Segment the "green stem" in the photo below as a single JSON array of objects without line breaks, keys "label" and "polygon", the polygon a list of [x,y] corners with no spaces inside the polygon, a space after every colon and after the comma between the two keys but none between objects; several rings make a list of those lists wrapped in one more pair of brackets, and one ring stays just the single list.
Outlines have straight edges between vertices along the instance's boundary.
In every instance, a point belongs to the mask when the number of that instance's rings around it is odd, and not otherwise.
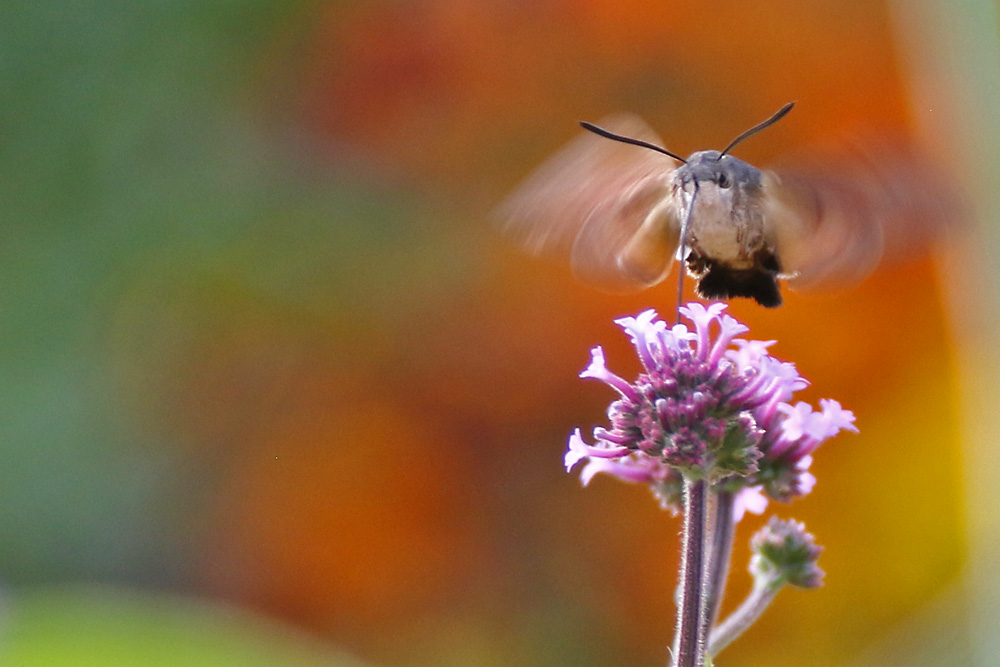
[{"label": "green stem", "polygon": [[781,586],[774,582],[763,585],[755,585],[750,594],[737,610],[716,628],[712,632],[709,639],[708,653],[713,656],[717,654],[756,621],[774,598]]},{"label": "green stem", "polygon": [[707,604],[705,615],[705,635],[716,622],[725,590],[731,557],[735,529],[734,514],[734,493],[727,491],[722,491],[715,495],[715,509],[713,523],[714,527],[711,533],[711,550],[708,565],[708,583],[706,592]]},{"label": "green stem", "polygon": [[673,663],[675,667],[703,667],[705,647],[705,572],[708,482],[703,479],[695,481],[685,478],[684,495],[684,518],[681,575],[681,594],[678,613],[676,652]]}]

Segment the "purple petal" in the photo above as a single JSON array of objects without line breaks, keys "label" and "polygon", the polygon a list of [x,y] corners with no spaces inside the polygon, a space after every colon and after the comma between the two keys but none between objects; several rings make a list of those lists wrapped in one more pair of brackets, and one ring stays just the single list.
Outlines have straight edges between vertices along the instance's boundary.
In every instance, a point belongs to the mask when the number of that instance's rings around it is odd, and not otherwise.
[{"label": "purple petal", "polygon": [[794,406],[784,403],[778,404],[777,409],[786,415],[786,418],[781,422],[780,427],[783,437],[790,441],[796,441],[800,439],[810,431],[814,427],[813,412],[812,406],[804,402],[799,402]]},{"label": "purple petal", "polygon": [[658,333],[666,329],[666,324],[657,318],[656,312],[651,309],[641,312],[636,318],[628,317],[618,319],[614,321],[628,333],[634,344],[641,362],[648,371],[652,372],[656,367],[656,362],[653,356],[652,342],[657,339]]},{"label": "purple petal", "polygon": [[564,456],[564,463],[568,473],[583,458],[598,458],[603,459],[618,458],[626,455],[631,451],[626,447],[597,447],[589,445],[583,440],[579,427],[571,435],[568,442],[568,448]]},{"label": "purple petal", "polygon": [[706,359],[711,345],[710,325],[726,307],[726,303],[714,302],[707,307],[697,302],[691,302],[679,309],[684,316],[691,320],[694,325],[697,334],[696,343],[696,353],[699,358]]},{"label": "purple petal", "polygon": [[822,409],[822,420],[828,437],[833,436],[841,430],[845,430],[857,433],[858,430],[854,423],[855,417],[852,411],[843,409],[838,401],[831,399],[820,399],[819,403]]},{"label": "purple petal", "polygon": [[689,330],[686,325],[679,323],[672,326],[669,332],[678,343],[678,349],[681,342],[688,342],[697,339],[697,334]]},{"label": "purple petal", "polygon": [[606,366],[603,350],[599,345],[591,350],[592,359],[590,364],[585,370],[580,373],[579,377],[584,378],[592,378],[600,380],[604,382],[616,390],[624,397],[635,401],[638,397],[634,389],[629,383],[619,376],[609,371]]},{"label": "purple petal", "polygon": [[708,361],[711,364],[718,364],[735,336],[741,333],[749,331],[749,328],[727,314],[723,314],[718,319],[720,326],[720,331],[716,340],[709,354]]},{"label": "purple petal", "polygon": [[734,496],[733,503],[734,521],[739,522],[747,511],[758,516],[766,510],[768,503],[768,498],[764,494],[761,486],[754,486],[741,488]]},{"label": "purple petal", "polygon": [[585,487],[597,473],[609,474],[623,481],[633,483],[652,483],[655,479],[652,469],[636,463],[622,463],[605,459],[590,459],[581,472],[581,482]]},{"label": "purple petal", "polygon": [[816,478],[811,472],[800,472],[797,478],[796,487],[801,497],[810,494],[816,483]]},{"label": "purple petal", "polygon": [[767,341],[733,339],[731,342],[737,346],[738,350],[728,350],[725,354],[726,358],[735,363],[738,369],[742,372],[750,368],[758,369],[762,359],[768,357],[767,348],[777,342],[773,340]]}]

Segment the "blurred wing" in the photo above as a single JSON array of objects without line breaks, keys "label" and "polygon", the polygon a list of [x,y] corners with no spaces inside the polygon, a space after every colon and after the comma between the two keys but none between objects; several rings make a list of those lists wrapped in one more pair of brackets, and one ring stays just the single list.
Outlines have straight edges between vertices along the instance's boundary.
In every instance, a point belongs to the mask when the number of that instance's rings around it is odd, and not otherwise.
[{"label": "blurred wing", "polygon": [[954,190],[928,160],[924,160],[897,144],[884,144],[877,149],[851,155],[826,156],[803,161],[796,166],[763,172],[764,214],[769,239],[774,245],[782,273],[789,277],[789,285],[795,288],[826,287],[860,282],[872,272],[883,258],[915,253],[943,236],[964,217]]},{"label": "blurred wing", "polygon": [[[640,290],[663,279],[668,271],[679,240],[679,224],[670,202],[671,177],[677,165],[671,158],[647,149],[617,142],[586,132],[548,159],[503,202],[495,213],[505,232],[531,254],[552,256],[570,261],[575,275],[585,282],[616,291]],[[612,132],[654,143],[660,142],[655,134],[636,116],[622,115],[605,119],[598,125]]]}]

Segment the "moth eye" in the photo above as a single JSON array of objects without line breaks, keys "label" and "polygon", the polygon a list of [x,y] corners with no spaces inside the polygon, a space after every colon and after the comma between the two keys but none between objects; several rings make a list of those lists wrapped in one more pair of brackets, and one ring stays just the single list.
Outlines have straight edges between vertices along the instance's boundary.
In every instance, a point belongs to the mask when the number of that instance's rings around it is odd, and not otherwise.
[{"label": "moth eye", "polygon": [[717,183],[720,188],[727,189],[731,187],[732,183],[730,179],[726,174],[723,173],[719,175]]}]

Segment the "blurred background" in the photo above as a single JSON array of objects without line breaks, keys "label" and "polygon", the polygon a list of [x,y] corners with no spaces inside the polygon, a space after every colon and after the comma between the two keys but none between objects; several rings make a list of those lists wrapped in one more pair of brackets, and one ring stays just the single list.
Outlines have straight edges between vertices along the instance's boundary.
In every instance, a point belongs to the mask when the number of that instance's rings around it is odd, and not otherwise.
[{"label": "blurred background", "polygon": [[[562,666],[664,665],[672,632],[679,520],[659,510],[646,490],[599,478],[585,490],[560,462],[567,435],[600,424],[610,396],[605,386],[576,379],[595,343],[605,345],[610,366],[628,377],[638,366],[612,318],[674,304],[670,286],[627,297],[603,294],[575,282],[566,268],[522,255],[490,227],[488,212],[530,169],[578,132],[575,122],[626,109],[641,114],[677,153],[721,146],[792,99],[798,106],[782,123],[740,146],[738,156],[758,166],[845,136],[888,130],[925,145],[968,187],[980,225],[950,244],[886,265],[860,287],[836,294],[786,294],[786,306],[773,312],[739,300],[730,310],[813,383],[802,398],[834,397],[856,412],[860,435],[842,435],[817,452],[813,495],[774,514],[804,520],[822,546],[827,585],[815,592],[788,591],[718,661],[728,666],[999,665],[997,581],[996,410],[996,213],[1000,55],[994,4],[987,2],[677,2],[670,0],[419,0],[71,2],[11,0],[0,11],[0,615],[0,663],[7,665],[180,665]],[[746,541],[765,519],[751,516],[740,525],[727,608],[747,592]]]}]

